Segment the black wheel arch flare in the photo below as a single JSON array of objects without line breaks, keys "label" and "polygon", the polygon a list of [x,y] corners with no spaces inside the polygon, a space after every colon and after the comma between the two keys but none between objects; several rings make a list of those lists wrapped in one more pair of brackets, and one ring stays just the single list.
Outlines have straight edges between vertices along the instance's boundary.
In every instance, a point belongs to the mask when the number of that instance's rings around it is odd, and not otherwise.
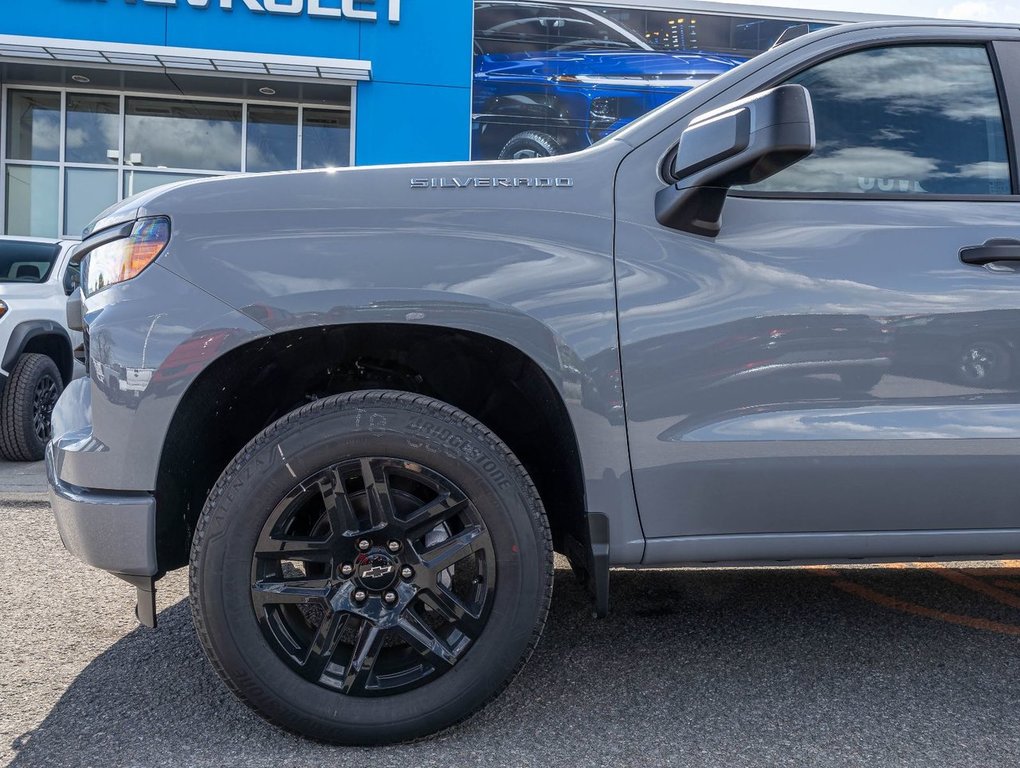
[{"label": "black wheel arch flare", "polygon": [[[18,324],[12,332],[0,366],[5,370],[10,371],[25,351],[37,351],[47,355],[54,359],[65,385],[69,382],[73,374],[72,344],[67,331],[57,322],[50,320],[29,320]],[[28,349],[30,344],[37,340],[49,342],[47,349]]]}]

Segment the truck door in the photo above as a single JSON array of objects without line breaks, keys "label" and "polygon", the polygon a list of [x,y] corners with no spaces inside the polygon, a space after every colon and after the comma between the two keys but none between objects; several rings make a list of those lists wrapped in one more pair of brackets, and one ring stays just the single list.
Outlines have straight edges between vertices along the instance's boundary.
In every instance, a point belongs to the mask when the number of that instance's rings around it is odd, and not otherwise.
[{"label": "truck door", "polygon": [[636,150],[621,165],[618,187],[617,257],[623,385],[637,497],[651,561],[968,554],[1020,550],[1020,206],[1008,108],[1011,78],[1020,77],[1020,44],[963,39],[937,43],[928,38],[854,47],[807,63],[772,81],[801,83],[812,95],[817,135],[816,153],[756,186],[731,192],[716,239],[678,231],[660,225],[637,189],[639,174],[655,174],[662,155]]}]

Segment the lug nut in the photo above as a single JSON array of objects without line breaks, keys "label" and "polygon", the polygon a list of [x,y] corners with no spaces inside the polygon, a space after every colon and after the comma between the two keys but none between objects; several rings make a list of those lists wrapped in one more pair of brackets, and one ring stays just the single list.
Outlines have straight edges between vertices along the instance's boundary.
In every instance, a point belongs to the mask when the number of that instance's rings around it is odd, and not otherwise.
[{"label": "lug nut", "polygon": [[386,603],[390,605],[394,604],[397,601],[398,597],[396,593],[392,591],[389,591],[384,594],[383,598]]},{"label": "lug nut", "polygon": [[401,569],[400,574],[403,579],[408,580],[412,579],[414,575],[413,569],[409,566],[405,566]]},{"label": "lug nut", "polygon": [[396,553],[400,551],[402,547],[400,542],[395,540],[390,540],[387,545],[388,550],[392,553]]},{"label": "lug nut", "polygon": [[358,589],[354,592],[352,597],[355,602],[360,603],[364,602],[367,598],[367,593],[363,590]]},{"label": "lug nut", "polygon": [[366,539],[362,539],[357,542],[357,548],[361,551],[367,551],[371,546],[371,542]]},{"label": "lug nut", "polygon": [[348,578],[353,575],[354,571],[354,566],[348,563],[341,564],[339,571],[340,575],[345,578]]}]

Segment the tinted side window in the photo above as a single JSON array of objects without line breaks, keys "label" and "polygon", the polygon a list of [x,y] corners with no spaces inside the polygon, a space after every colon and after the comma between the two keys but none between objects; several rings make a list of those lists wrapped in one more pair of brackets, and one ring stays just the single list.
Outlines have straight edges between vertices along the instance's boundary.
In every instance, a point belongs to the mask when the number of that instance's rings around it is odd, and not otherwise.
[{"label": "tinted side window", "polygon": [[60,244],[12,240],[2,240],[0,244],[0,283],[19,282],[41,283],[46,281],[61,249]]},{"label": "tinted side window", "polygon": [[981,46],[892,46],[856,52],[820,64],[790,80],[808,87],[814,104],[818,147],[813,155],[749,190],[788,192],[881,195],[886,194],[1007,195],[1011,190],[1005,130],[997,89],[987,50]]}]

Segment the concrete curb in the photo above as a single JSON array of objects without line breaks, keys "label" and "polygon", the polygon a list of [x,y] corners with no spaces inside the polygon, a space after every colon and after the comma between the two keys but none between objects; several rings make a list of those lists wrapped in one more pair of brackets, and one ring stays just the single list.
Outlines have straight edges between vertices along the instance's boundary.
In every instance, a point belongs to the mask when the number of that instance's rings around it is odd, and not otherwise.
[{"label": "concrete curb", "polygon": [[43,462],[24,463],[0,461],[0,508],[14,504],[39,504],[48,502],[48,491],[45,466]]},{"label": "concrete curb", "polygon": [[4,491],[0,496],[0,508],[13,504],[49,504],[49,496],[47,492],[18,492]]}]

